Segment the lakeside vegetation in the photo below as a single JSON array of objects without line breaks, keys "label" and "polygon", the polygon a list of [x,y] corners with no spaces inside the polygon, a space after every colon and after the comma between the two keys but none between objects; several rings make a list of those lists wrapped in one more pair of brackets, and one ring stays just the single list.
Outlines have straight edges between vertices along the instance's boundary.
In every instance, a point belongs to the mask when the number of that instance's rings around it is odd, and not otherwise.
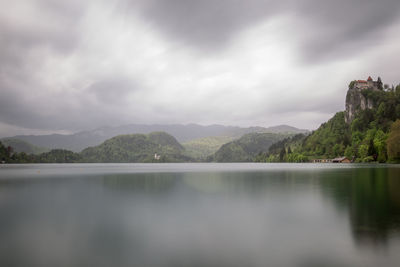
[{"label": "lakeside vegetation", "polygon": [[290,135],[288,134],[264,133],[251,133],[243,136],[239,139],[225,144],[213,155],[208,158],[207,161],[226,162],[249,162],[254,161],[254,158],[260,153],[268,150],[271,145]]},{"label": "lakeside vegetation", "polygon": [[[163,132],[154,132],[146,135],[142,134],[122,135],[114,137],[105,141],[101,145],[84,149],[80,154],[83,162],[163,162],[175,162],[190,161],[191,159],[183,155],[184,149],[182,145],[172,136]],[[155,154],[160,155],[160,158],[156,158]]]},{"label": "lakeside vegetation", "polygon": [[98,146],[86,148],[82,152],[78,153],[62,149],[54,149],[48,152],[37,155],[24,153],[15,153],[10,146],[6,147],[0,142],[0,159],[8,163],[90,163],[117,162],[121,163],[136,162],[177,162],[194,161],[183,154],[184,148],[174,137],[166,133],[160,132],[155,132],[147,135],[143,134],[121,135],[107,140]]},{"label": "lakeside vegetation", "polygon": [[373,108],[358,109],[354,119],[349,123],[345,123],[345,112],[337,112],[328,122],[324,123],[316,130],[309,135],[298,135],[294,137],[286,139],[271,146],[268,152],[264,153],[258,155],[255,160],[259,162],[306,162],[312,159],[319,158],[329,159],[341,156],[345,156],[355,162],[378,162],[382,163],[389,162],[393,163],[400,162],[400,84],[396,88],[380,91],[367,89],[360,92],[365,98],[373,103]]},{"label": "lakeside vegetation", "polygon": [[[195,139],[186,142],[182,145],[171,135],[164,132],[155,132],[147,134],[139,134],[119,135],[111,138],[96,146],[86,148],[79,153],[63,149],[54,149],[50,151],[19,140],[7,139],[0,143],[0,160],[9,163],[55,163],[102,162],[196,162],[200,161],[227,162],[308,162],[314,159],[330,159],[343,156],[355,162],[400,163],[400,84],[395,88],[368,88],[353,90],[356,82],[350,82],[349,91],[346,98],[346,111],[336,113],[331,119],[309,134],[252,132],[248,133],[237,139],[232,136],[215,136]],[[347,108],[350,104],[355,108],[355,113],[351,115],[352,119],[348,120],[350,114]],[[353,99],[364,100],[364,107]]]}]

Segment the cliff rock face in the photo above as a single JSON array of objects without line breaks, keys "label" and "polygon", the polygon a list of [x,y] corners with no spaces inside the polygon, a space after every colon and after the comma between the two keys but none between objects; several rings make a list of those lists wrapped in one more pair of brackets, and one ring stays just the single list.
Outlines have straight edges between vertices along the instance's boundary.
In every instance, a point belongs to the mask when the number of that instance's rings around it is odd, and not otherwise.
[{"label": "cliff rock face", "polygon": [[345,115],[345,122],[347,123],[351,123],[354,118],[357,111],[360,110],[370,109],[374,107],[374,104],[372,100],[367,98],[361,93],[364,88],[354,87],[349,89],[346,96]]}]

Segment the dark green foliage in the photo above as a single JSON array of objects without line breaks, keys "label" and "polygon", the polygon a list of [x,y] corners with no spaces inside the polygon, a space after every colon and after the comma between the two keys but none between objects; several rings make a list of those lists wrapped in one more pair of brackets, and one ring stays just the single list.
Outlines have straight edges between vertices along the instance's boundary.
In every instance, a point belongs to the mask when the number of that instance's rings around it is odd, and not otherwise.
[{"label": "dark green foliage", "polygon": [[225,136],[212,136],[214,137],[209,137],[192,140],[183,144],[183,145],[185,149],[185,155],[200,160],[204,160],[208,157],[212,155],[221,148],[221,146],[225,144],[234,140],[234,138],[233,137]]},{"label": "dark green foliage", "polygon": [[148,140],[153,143],[170,148],[172,149],[174,153],[181,152],[184,150],[183,146],[172,136],[164,132],[152,132],[147,135]]},{"label": "dark green foliage", "polygon": [[355,80],[354,80],[350,82],[348,86],[349,89],[353,89],[356,82]]},{"label": "dark green foliage", "polygon": [[26,154],[25,152],[21,152],[19,153],[13,153],[10,158],[8,162],[9,163],[31,163],[40,162],[36,156],[32,154]]},{"label": "dark green foliage", "polygon": [[261,154],[266,152],[272,144],[282,139],[288,135],[277,134],[271,133],[251,133],[245,135],[239,139],[228,143],[222,146],[213,156],[209,158],[210,161],[225,162],[244,162],[253,161]]},{"label": "dark green foliage", "polygon": [[[400,139],[396,139],[396,127],[393,123],[396,119],[400,119],[400,85],[398,85],[395,90],[374,90],[370,89],[362,90],[361,93],[368,101],[372,101],[374,107],[362,110],[359,108],[351,124],[346,123],[344,117],[344,112],[339,112],[327,122],[322,124],[319,128],[308,136],[302,139],[302,143],[298,146],[298,140],[293,139],[283,140],[272,145],[267,153],[257,156],[256,160],[260,161],[277,162],[281,161],[290,162],[307,158],[334,158],[340,156],[345,156],[358,162],[369,162],[373,161],[386,162],[389,154],[389,160],[394,161],[400,161],[400,155],[396,154],[397,149],[400,145]],[[392,124],[391,138],[388,139],[390,129]],[[354,82],[350,82],[349,88],[354,87]]]},{"label": "dark green foliage", "polygon": [[54,149],[49,152],[43,153],[35,157],[36,158],[35,162],[46,163],[77,163],[82,161],[82,156],[78,153],[74,153],[74,152],[62,149]]},{"label": "dark green foliage", "polygon": [[[19,153],[15,153],[5,147],[0,142],[0,160],[9,163],[67,163],[90,162],[179,162],[192,160],[189,157],[183,156],[184,148],[172,136],[162,132],[155,132],[147,135],[142,134],[126,135],[117,136],[106,141],[102,144],[98,146],[88,148],[79,153],[74,152],[62,149],[55,149],[48,152],[37,155],[29,154],[23,152]],[[161,157],[157,159],[153,156],[157,153]]]},{"label": "dark green foliage", "polygon": [[280,152],[279,155],[279,161],[282,162],[284,161],[286,153],[286,151],[284,147],[282,147]]},{"label": "dark green foliage", "polygon": [[307,135],[302,134],[298,134],[291,137],[288,137],[271,145],[268,151],[271,154],[278,154],[281,150],[281,148],[285,147],[289,144],[294,148],[298,147],[302,142],[306,136]]},{"label": "dark green foliage", "polygon": [[0,162],[9,162],[10,158],[9,157],[9,153],[7,149],[2,143],[1,141],[0,144]]},{"label": "dark green foliage", "polygon": [[332,158],[344,154],[345,147],[349,144],[350,137],[350,133],[349,126],[345,123],[344,116],[344,112],[338,112],[335,116],[326,123],[322,124],[317,130],[307,137],[305,139],[301,150],[305,155],[321,157],[328,157]]},{"label": "dark green foliage", "polygon": [[303,154],[299,152],[306,136],[303,134],[298,134],[291,137],[286,138],[271,145],[267,153],[260,153],[255,159],[256,162],[308,162],[308,157]]},{"label": "dark green foliage", "polygon": [[[162,132],[156,132],[146,135],[142,134],[122,135],[114,137],[105,141],[105,142],[98,146],[85,149],[81,152],[82,160],[85,162],[179,162],[191,159],[183,156],[184,148],[176,140],[173,136]],[[160,159],[155,159],[154,154],[160,155]]]},{"label": "dark green foliage", "polygon": [[28,154],[24,152],[18,152],[20,153],[15,152],[9,147],[5,147],[0,141],[0,161],[4,161],[6,163],[74,163],[81,162],[81,158],[79,154],[66,150],[58,149],[52,150],[48,152],[37,155],[32,154]]},{"label": "dark green foliage", "polygon": [[361,93],[368,99],[372,99],[374,103],[374,107],[371,109],[359,110],[351,125],[352,137],[351,147],[346,148],[347,156],[352,152],[354,157],[361,161],[367,162],[371,161],[386,162],[388,158],[388,154],[386,142],[390,128],[393,122],[400,117],[400,112],[397,107],[400,105],[400,95],[391,90],[389,91],[383,91],[365,90]]},{"label": "dark green foliage", "polygon": [[350,158],[354,158],[358,161],[370,162],[371,161],[386,162],[388,157],[386,142],[390,128],[393,122],[400,117],[400,95],[392,91],[378,91],[369,89],[361,91],[365,98],[373,102],[373,109],[358,110],[356,116],[349,127],[336,114],[327,124],[324,124],[306,140],[303,150],[309,155],[315,157],[325,157],[330,158],[340,155],[344,155]]},{"label": "dark green foliage", "polygon": [[[372,100],[374,104],[374,108],[365,110],[360,112],[359,117],[361,116],[365,123],[368,128],[368,122],[376,121],[377,125],[385,127],[385,130],[388,131],[392,122],[399,118],[400,112],[397,112],[398,110],[397,106],[400,105],[400,92],[399,94],[393,91],[385,91],[367,90],[363,90],[362,93],[366,98]],[[363,114],[364,112],[368,112],[368,114]],[[400,88],[399,85],[395,88]]]},{"label": "dark green foliage", "polygon": [[395,122],[394,122],[391,128],[387,141],[387,146],[388,156],[391,161],[393,161],[400,162],[400,119]]},{"label": "dark green foliage", "polygon": [[383,90],[383,85],[382,81],[380,77],[378,77],[377,81],[378,85],[378,89],[381,90]]},{"label": "dark green foliage", "polygon": [[361,243],[367,240],[374,240],[371,242],[386,242],[390,232],[398,228],[398,222],[393,219],[393,214],[399,214],[400,210],[398,193],[400,189],[400,173],[398,168],[376,168],[372,169],[360,168],[355,168],[345,175],[331,175],[332,179],[321,179],[322,188],[326,194],[331,196],[338,208],[343,210],[344,207],[352,207],[348,209],[352,217],[350,226],[354,232],[355,241]]}]

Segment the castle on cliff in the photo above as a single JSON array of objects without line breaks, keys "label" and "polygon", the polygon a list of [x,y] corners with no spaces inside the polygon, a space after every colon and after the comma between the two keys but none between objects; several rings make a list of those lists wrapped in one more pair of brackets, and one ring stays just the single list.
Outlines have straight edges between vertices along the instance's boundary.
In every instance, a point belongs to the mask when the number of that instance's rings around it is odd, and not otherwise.
[{"label": "castle on cliff", "polygon": [[367,80],[358,80],[354,81],[353,87],[355,88],[362,89],[366,89],[381,90],[382,86],[382,82],[381,82],[379,77],[377,81],[373,81],[373,80],[370,75]]},{"label": "castle on cliff", "polygon": [[351,82],[348,91],[347,91],[345,107],[346,108],[345,113],[345,122],[348,123],[352,122],[358,110],[372,109],[374,107],[374,103],[373,99],[367,97],[362,93],[365,89],[379,91],[383,90],[382,82],[379,76],[376,82],[369,76],[367,80],[356,80]]}]

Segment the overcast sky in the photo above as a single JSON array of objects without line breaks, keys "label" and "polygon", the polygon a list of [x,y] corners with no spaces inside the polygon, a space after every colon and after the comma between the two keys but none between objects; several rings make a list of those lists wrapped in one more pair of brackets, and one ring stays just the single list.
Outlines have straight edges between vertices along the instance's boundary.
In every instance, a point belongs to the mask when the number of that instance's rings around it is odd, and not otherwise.
[{"label": "overcast sky", "polygon": [[338,111],[343,110],[348,83],[352,80],[381,76],[384,83],[395,84],[400,83],[400,0],[394,0],[278,0],[84,0],[0,0],[0,76],[0,136],[19,134],[37,134],[53,132],[72,132],[109,125],[119,125],[133,123],[160,124],[183,123],[216,124],[247,126],[255,125],[264,126],[287,124],[301,128],[314,129]]}]

